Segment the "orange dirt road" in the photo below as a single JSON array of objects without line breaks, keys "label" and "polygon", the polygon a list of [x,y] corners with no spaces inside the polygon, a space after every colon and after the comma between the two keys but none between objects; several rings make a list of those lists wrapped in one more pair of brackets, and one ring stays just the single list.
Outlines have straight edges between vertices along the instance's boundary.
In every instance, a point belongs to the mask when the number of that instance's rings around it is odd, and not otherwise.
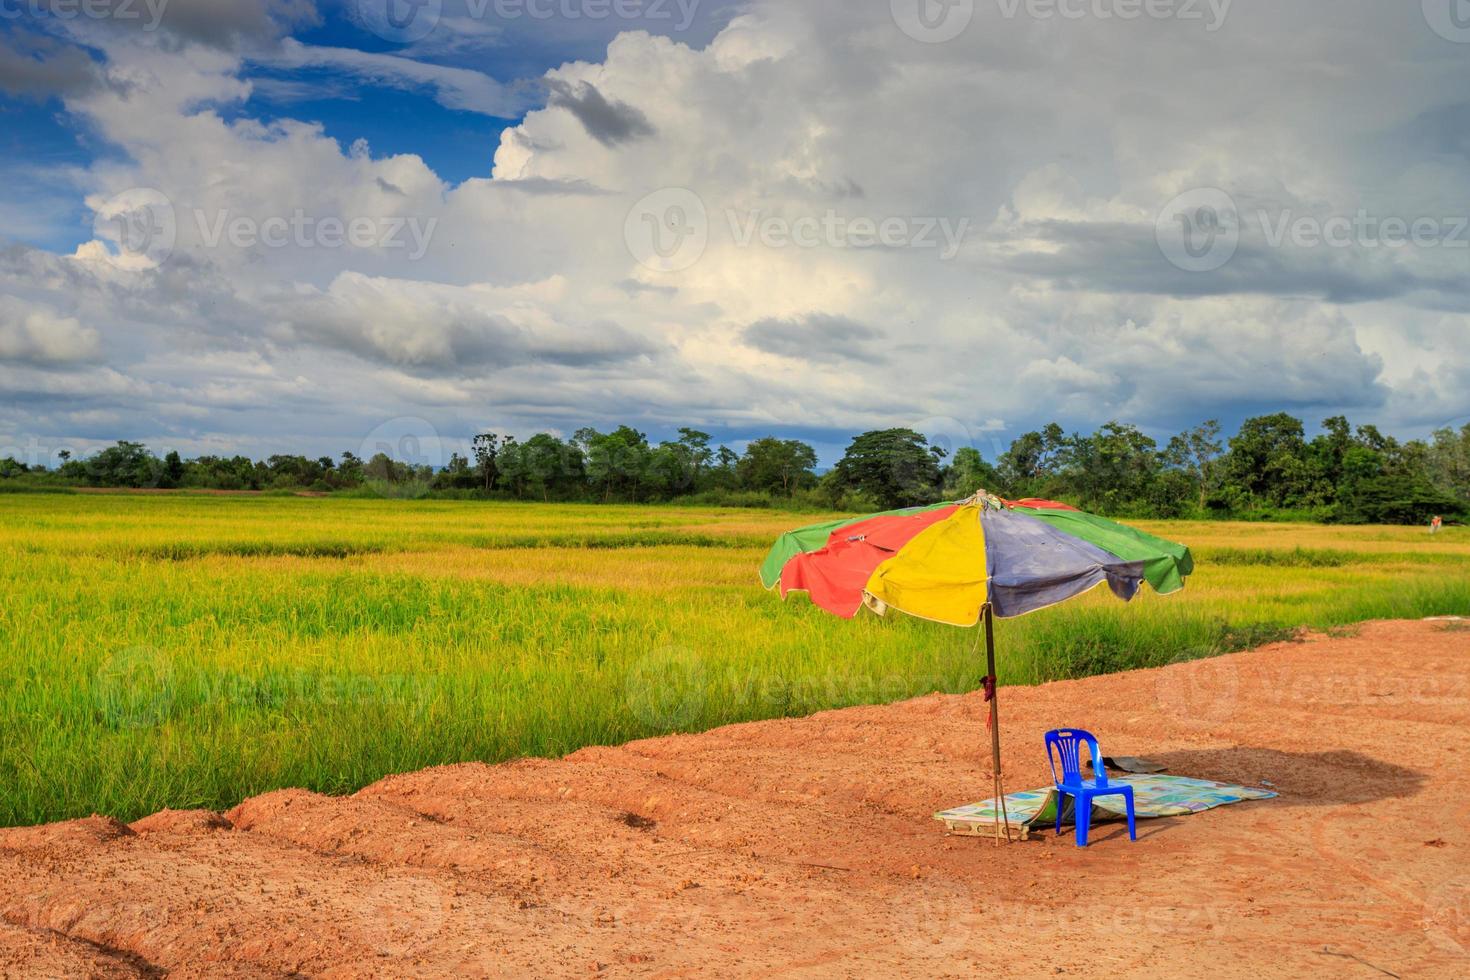
[{"label": "orange dirt road", "polygon": [[364,976],[1217,976],[1469,977],[1470,965],[1470,623],[1368,623],[1351,637],[1316,637],[1213,660],[1032,688],[1003,688],[1001,710],[1009,790],[1046,784],[1042,731],[1071,724],[1096,731],[1108,753],[1148,756],[1179,774],[1275,787],[1282,795],[1185,818],[1143,821],[1135,844],[1117,824],[1103,824],[1086,851],[1049,833],[1014,846],[946,834],[931,812],[989,795],[988,741],[980,696],[940,696],[581,751],[561,760],[454,766],[388,778],[346,799],[288,790],[252,798],[227,814],[167,811],[128,825],[103,817],[0,832],[0,974],[7,976],[193,977]]}]

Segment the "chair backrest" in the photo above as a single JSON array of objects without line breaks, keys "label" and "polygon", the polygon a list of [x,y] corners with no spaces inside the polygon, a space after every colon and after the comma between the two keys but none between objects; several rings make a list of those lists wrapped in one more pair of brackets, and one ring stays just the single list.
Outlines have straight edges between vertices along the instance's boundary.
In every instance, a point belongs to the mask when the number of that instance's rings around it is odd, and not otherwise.
[{"label": "chair backrest", "polygon": [[[1081,775],[1081,749],[1085,744],[1089,750],[1090,760],[1099,785],[1106,784],[1106,775],[1097,738],[1089,732],[1078,729],[1063,729],[1050,731],[1044,736],[1055,785],[1059,786],[1063,783],[1079,779]],[[1062,768],[1062,777],[1058,778],[1057,767],[1058,759]]]}]

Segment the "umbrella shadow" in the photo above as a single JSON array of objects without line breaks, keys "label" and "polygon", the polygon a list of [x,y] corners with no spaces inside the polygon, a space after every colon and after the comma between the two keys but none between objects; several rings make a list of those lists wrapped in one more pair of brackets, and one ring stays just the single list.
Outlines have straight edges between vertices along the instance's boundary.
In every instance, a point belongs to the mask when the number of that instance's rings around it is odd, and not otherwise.
[{"label": "umbrella shadow", "polygon": [[[1216,750],[1186,750],[1147,753],[1147,759],[1168,766],[1165,774],[1273,789],[1279,796],[1267,801],[1244,801],[1233,805],[1269,805],[1289,808],[1351,805],[1416,796],[1428,781],[1428,774],[1348,750],[1297,752],[1248,747],[1235,747]],[[1173,830],[1187,815],[1138,819],[1138,840],[1144,840]],[[1093,843],[1127,836],[1126,823],[1120,818],[1094,821],[1090,836]],[[1076,831],[1068,820],[1061,831],[1064,837]]]},{"label": "umbrella shadow", "polygon": [[1296,752],[1239,746],[1215,750],[1185,750],[1148,753],[1148,758],[1168,767],[1168,774],[1271,789],[1279,795],[1271,803],[1291,807],[1337,806],[1416,797],[1428,782],[1429,774],[1349,750],[1332,750],[1313,752]]}]

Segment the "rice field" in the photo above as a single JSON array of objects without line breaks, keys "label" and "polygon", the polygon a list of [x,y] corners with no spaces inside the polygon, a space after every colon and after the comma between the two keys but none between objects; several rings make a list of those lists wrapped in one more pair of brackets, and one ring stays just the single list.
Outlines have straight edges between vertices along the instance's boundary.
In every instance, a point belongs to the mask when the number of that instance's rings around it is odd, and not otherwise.
[{"label": "rice field", "polygon": [[[30,823],[102,812],[131,819],[163,807],[229,807],[246,796],[287,785],[345,793],[390,773],[443,763],[565,753],[581,746],[977,686],[985,669],[972,650],[976,634],[896,616],[842,622],[797,599],[785,604],[759,587],[755,568],[780,530],[829,517],[743,510],[275,497],[19,494],[0,496],[0,824]],[[1452,527],[1433,539],[1421,528],[1140,522],[1140,526],[1193,547],[1198,569],[1184,593],[1121,604],[1100,592],[997,627],[1002,683],[1027,684],[1212,655],[1284,636],[1297,627],[1333,628],[1365,619],[1470,613],[1470,530]]]}]

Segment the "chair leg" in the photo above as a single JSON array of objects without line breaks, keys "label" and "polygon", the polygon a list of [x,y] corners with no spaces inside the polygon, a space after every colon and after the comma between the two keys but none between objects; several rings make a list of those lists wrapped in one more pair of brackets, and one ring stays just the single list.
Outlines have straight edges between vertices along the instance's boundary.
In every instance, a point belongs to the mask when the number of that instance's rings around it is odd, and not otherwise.
[{"label": "chair leg", "polygon": [[1083,848],[1087,847],[1090,822],[1091,797],[1078,794],[1074,795],[1075,807],[1076,845]]},{"label": "chair leg", "polygon": [[1134,796],[1134,795],[1131,789],[1125,795],[1125,799],[1129,836],[1131,841],[1137,841]]},{"label": "chair leg", "polygon": [[1062,818],[1062,811],[1068,794],[1058,791],[1056,803],[1056,810],[1055,833],[1059,836],[1061,832]]}]

